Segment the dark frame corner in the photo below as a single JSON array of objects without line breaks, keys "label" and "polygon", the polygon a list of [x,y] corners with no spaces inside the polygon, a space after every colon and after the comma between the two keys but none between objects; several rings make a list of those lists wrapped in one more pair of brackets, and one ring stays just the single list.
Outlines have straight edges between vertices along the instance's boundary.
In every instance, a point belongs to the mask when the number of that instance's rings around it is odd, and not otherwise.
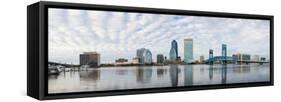
[{"label": "dark frame corner", "polygon": [[[92,97],[101,96],[123,95],[134,94],[154,93],[165,92],[185,91],[196,90],[217,89],[230,88],[251,87],[256,86],[272,86],[274,83],[273,79],[274,73],[273,69],[274,65],[274,52],[273,40],[274,26],[273,22],[274,18],[272,15],[259,15],[249,14],[227,13],[214,12],[196,11],[164,9],[149,8],[131,7],[119,6],[103,5],[83,4],[75,3],[71,3],[53,2],[42,1],[28,6],[27,11],[28,18],[27,21],[28,28],[27,33],[28,38],[27,55],[28,60],[27,69],[27,95],[35,98],[41,100],[51,99],[70,98]],[[112,11],[135,12],[150,13],[163,14],[186,15],[198,16],[219,17],[234,18],[257,19],[270,20],[270,82],[241,83],[237,84],[217,85],[210,85],[198,86],[186,87],[164,88],[142,89],[134,89],[118,91],[91,92],[66,93],[58,94],[47,94],[47,85],[48,81],[46,72],[47,72],[48,48],[48,36],[47,32],[48,28],[48,17],[47,19],[48,12],[48,8],[65,8],[72,9],[95,10]]]}]

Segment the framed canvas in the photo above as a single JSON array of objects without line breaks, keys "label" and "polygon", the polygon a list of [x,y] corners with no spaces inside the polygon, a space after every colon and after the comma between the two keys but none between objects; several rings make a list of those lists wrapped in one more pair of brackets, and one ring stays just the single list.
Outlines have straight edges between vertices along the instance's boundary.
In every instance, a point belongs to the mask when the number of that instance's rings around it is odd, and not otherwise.
[{"label": "framed canvas", "polygon": [[244,14],[181,10],[116,6],[71,3],[51,2],[41,1],[27,7],[28,39],[27,94],[32,97],[42,100],[49,99],[86,97],[116,95],[168,92],[181,91],[213,89],[245,87],[273,85],[273,16],[269,15]]}]

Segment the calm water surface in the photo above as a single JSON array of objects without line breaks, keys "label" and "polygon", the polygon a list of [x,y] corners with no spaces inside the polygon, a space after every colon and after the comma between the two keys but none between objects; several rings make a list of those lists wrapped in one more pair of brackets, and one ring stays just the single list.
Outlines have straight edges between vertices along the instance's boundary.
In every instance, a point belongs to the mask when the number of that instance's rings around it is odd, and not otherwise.
[{"label": "calm water surface", "polygon": [[180,65],[158,66],[142,66],[120,67],[104,67],[96,69],[90,69],[87,71],[76,71],[62,72],[58,75],[49,75],[48,79],[48,92],[51,93],[81,92],[86,91],[94,91],[115,90],[130,89],[145,88],[166,87],[189,86],[218,84],[237,83],[270,81],[269,64],[257,65],[259,64],[239,65],[234,65],[230,64],[228,65]]}]

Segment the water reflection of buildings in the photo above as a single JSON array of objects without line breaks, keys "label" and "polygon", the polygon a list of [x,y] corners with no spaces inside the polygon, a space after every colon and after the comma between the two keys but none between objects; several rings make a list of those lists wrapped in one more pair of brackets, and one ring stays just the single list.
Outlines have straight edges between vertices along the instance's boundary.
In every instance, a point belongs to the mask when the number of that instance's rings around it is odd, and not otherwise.
[{"label": "water reflection of buildings", "polygon": [[169,69],[171,81],[171,85],[172,87],[176,87],[178,84],[178,65],[170,65],[170,69]]},{"label": "water reflection of buildings", "polygon": [[221,73],[222,71],[221,75],[222,79],[221,82],[222,84],[226,84],[227,78],[227,65],[225,64],[220,65],[222,66],[222,68]]},{"label": "water reflection of buildings", "polygon": [[250,66],[246,65],[240,65],[237,67],[233,68],[233,72],[236,73],[246,73],[250,72],[250,68],[251,70]]},{"label": "water reflection of buildings", "polygon": [[185,86],[189,86],[193,85],[193,66],[189,65],[188,66],[184,66],[184,84]]},{"label": "water reflection of buildings", "polygon": [[127,75],[128,74],[128,70],[126,69],[118,69],[117,71],[116,69],[116,74],[121,75]]},{"label": "water reflection of buildings", "polygon": [[160,67],[158,68],[157,69],[157,77],[162,77],[167,74],[167,69],[165,69]]},{"label": "water reflection of buildings", "polygon": [[95,81],[100,80],[100,73],[101,75],[100,70],[93,70],[91,71],[81,71],[79,72],[80,78],[80,80],[89,81]]},{"label": "water reflection of buildings", "polygon": [[213,65],[209,65],[209,80],[213,80],[213,76],[214,70]]},{"label": "water reflection of buildings", "polygon": [[91,67],[99,67],[100,65],[100,54],[96,52],[85,52],[82,54],[80,54],[80,65],[89,65]]},{"label": "water reflection of buildings", "polygon": [[147,83],[151,81],[152,75],[152,69],[150,68],[137,68],[137,75],[136,73],[137,78],[137,82],[143,83]]}]

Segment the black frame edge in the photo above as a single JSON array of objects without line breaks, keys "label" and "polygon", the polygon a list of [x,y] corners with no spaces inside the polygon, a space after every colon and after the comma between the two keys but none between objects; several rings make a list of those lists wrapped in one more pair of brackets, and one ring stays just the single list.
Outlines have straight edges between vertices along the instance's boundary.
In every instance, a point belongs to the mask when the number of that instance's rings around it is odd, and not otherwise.
[{"label": "black frame edge", "polygon": [[[274,77],[273,72],[274,66],[273,61],[274,63],[273,52],[274,48],[273,43],[274,24],[273,23],[273,15],[264,15],[246,14],[230,13],[214,12],[196,11],[180,10],[166,9],[150,8],[132,7],[105,5],[84,4],[78,3],[73,3],[55,2],[41,1],[37,3],[38,7],[38,22],[36,23],[39,27],[31,28],[35,30],[28,30],[28,56],[28,63],[32,62],[33,57],[29,58],[31,49],[30,48],[30,38],[29,38],[31,34],[29,34],[31,31],[33,32],[37,31],[39,35],[37,39],[40,46],[35,46],[39,48],[38,49],[38,57],[37,55],[39,70],[37,66],[38,73],[34,73],[34,71],[29,70],[35,69],[28,64],[28,73],[33,74],[28,77],[28,95],[37,99],[42,100],[73,98],[92,97],[105,96],[124,95],[143,94],[148,93],[171,92],[183,91],[200,90],[219,89],[232,88],[236,88],[266,86],[270,86],[274,85],[273,77]],[[51,95],[51,96],[46,94],[46,90],[44,89],[46,86],[46,82],[43,80],[46,80],[45,74],[44,74],[46,62],[43,61],[49,57],[44,54],[48,51],[44,50],[47,46],[46,42],[44,37],[48,37],[47,34],[44,34],[46,29],[45,23],[48,23],[45,19],[45,6],[58,6],[73,7],[76,9],[86,9],[90,7],[99,9],[103,10],[107,10],[126,11],[133,12],[156,13],[167,14],[171,14],[171,12],[175,12],[174,14],[178,14],[183,15],[190,14],[196,16],[222,17],[236,18],[257,19],[261,19],[270,20],[270,82],[242,84],[229,85],[211,86],[207,86],[188,88],[166,89],[167,90],[161,89],[142,90],[132,91],[121,91],[110,93],[106,92],[100,93],[87,93],[73,94]],[[31,92],[29,89],[31,84],[35,86],[34,82],[30,82],[30,76],[36,76],[39,78],[36,84],[38,84],[35,89],[37,89],[38,96],[29,94]],[[30,29],[30,24],[35,24],[28,20],[28,29]],[[31,94],[35,94],[34,92]]]},{"label": "black frame edge", "polygon": [[39,99],[39,72],[39,62],[38,64],[39,58],[38,54],[39,52],[39,46],[38,41],[39,43],[38,35],[39,31],[38,27],[40,26],[39,23],[39,2],[37,2],[27,7],[27,95],[37,99]]}]

